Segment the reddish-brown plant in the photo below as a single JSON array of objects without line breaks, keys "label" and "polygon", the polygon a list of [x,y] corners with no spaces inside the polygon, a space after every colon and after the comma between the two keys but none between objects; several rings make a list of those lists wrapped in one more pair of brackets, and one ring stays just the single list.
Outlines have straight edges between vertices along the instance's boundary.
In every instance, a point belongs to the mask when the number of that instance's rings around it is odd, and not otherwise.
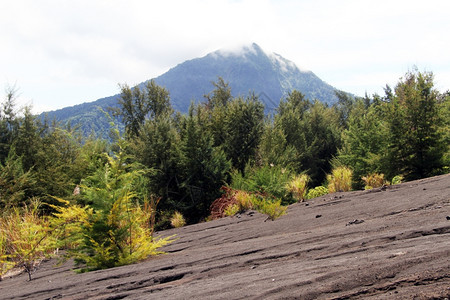
[{"label": "reddish-brown plant", "polygon": [[211,205],[210,208],[210,219],[213,220],[221,218],[225,216],[225,209],[229,206],[235,204],[237,204],[237,201],[235,197],[236,191],[229,187],[223,186],[221,189],[223,192],[222,196],[214,201]]}]

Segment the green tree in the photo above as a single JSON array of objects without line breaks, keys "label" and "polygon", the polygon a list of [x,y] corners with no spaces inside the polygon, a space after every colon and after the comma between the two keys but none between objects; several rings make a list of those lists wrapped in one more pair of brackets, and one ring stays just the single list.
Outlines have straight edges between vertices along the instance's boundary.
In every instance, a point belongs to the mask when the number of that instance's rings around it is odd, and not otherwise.
[{"label": "green tree", "polygon": [[16,155],[14,147],[9,152],[9,154],[3,166],[0,162],[0,209],[9,209],[22,206],[27,202],[28,197],[36,182],[35,175],[30,171],[24,171],[21,158]]},{"label": "green tree", "polygon": [[132,88],[127,85],[121,85],[121,96],[119,100],[119,108],[114,109],[114,114],[120,117],[125,125],[126,133],[132,137],[134,136],[138,136],[141,127],[147,118],[154,119],[165,114],[169,114],[173,112],[170,102],[169,92],[166,89],[159,86],[152,80],[145,84],[142,88],[139,85]]},{"label": "green tree", "polygon": [[62,207],[56,207],[57,211],[55,223],[59,229],[70,223],[75,222],[78,229],[73,227],[67,232],[65,228],[57,234],[68,237],[73,244],[74,248],[69,250],[69,255],[75,258],[77,262],[86,264],[86,270],[93,270],[113,267],[136,262],[157,253],[156,249],[168,243],[171,237],[162,239],[153,239],[149,221],[151,213],[144,210],[145,205],[142,205],[146,197],[146,192],[143,188],[145,168],[138,166],[134,163],[129,163],[130,159],[121,149],[114,157],[107,156],[108,162],[102,167],[97,169],[95,173],[84,180],[81,186],[83,196],[89,204],[83,210],[76,206]]},{"label": "green tree", "polygon": [[386,164],[385,160],[387,145],[387,139],[389,132],[381,110],[379,104],[373,103],[367,109],[365,104],[362,100],[358,100],[355,105],[348,119],[348,128],[343,131],[342,136],[342,148],[339,149],[337,159],[334,163],[337,165],[350,166],[353,171],[354,188],[359,189],[363,187],[362,177],[371,173],[382,173],[386,172]]},{"label": "green tree", "polygon": [[10,148],[16,136],[19,125],[19,120],[17,116],[16,99],[17,90],[13,87],[8,87],[6,90],[6,96],[4,102],[2,102],[0,113],[0,163],[3,163],[8,156]]},{"label": "green tree", "polygon": [[433,77],[433,73],[422,72],[416,71],[407,73],[404,79],[401,79],[395,88],[395,94],[391,98],[388,107],[387,120],[390,132],[388,150],[389,148],[389,154],[388,158],[390,165],[389,173],[390,177],[399,174],[404,174],[406,179],[410,180],[427,177],[442,172],[443,164],[443,158],[446,148],[440,129],[443,124],[438,109],[438,102],[439,92],[434,88]]},{"label": "green tree", "polygon": [[252,94],[245,99],[239,97],[234,99],[227,105],[225,118],[222,125],[224,129],[223,136],[215,138],[221,141],[227,158],[231,160],[233,167],[243,173],[245,172],[245,166],[250,160],[255,158],[257,148],[261,139],[264,122],[264,106],[256,95]]},{"label": "green tree", "polygon": [[212,83],[215,88],[213,91],[203,97],[207,98],[206,99],[206,105],[208,109],[212,110],[218,107],[223,107],[227,106],[228,103],[232,101],[233,98],[231,92],[231,88],[229,85],[229,83],[225,82],[223,78],[219,77],[217,81]]},{"label": "green tree", "polygon": [[179,175],[180,176],[179,168],[180,156],[180,135],[176,127],[174,119],[170,116],[166,115],[154,120],[147,120],[142,128],[140,136],[132,141],[129,147],[129,151],[135,154],[137,161],[146,167],[155,170],[146,175],[149,180],[148,186],[150,193],[161,197],[160,208],[165,209],[171,207],[170,201],[181,196]]},{"label": "green tree", "polygon": [[296,150],[294,151],[289,150],[293,157],[291,165],[296,173],[301,173],[305,171],[310,175],[312,185],[317,185],[321,183],[330,169],[330,160],[335,155],[340,144],[340,133],[339,116],[334,109],[328,107],[318,101],[312,103],[304,97],[304,95],[297,91],[293,91],[286,99],[281,101],[274,119],[274,126],[281,128],[286,139],[286,150],[292,147]]},{"label": "green tree", "polygon": [[207,122],[208,122],[206,109],[201,106],[195,107],[191,105],[181,136],[181,153],[182,155],[180,168],[182,171],[182,186],[185,190],[188,197],[184,202],[185,215],[189,216],[189,220],[197,222],[203,218],[207,217],[211,203],[220,196],[220,188],[227,180],[228,173],[231,167],[230,161],[228,161],[224,152],[220,146],[214,148],[214,140],[212,135],[207,128]]}]

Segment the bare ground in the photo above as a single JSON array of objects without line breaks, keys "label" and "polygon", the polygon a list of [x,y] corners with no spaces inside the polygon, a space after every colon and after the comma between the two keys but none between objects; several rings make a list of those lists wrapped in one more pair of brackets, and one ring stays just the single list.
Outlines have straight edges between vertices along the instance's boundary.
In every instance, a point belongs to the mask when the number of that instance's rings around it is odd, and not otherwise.
[{"label": "bare ground", "polygon": [[450,299],[450,201],[450,174],[389,187],[385,190],[359,191],[328,195],[290,206],[286,215],[274,221],[266,221],[266,216],[253,211],[237,216],[161,232],[161,236],[176,234],[178,239],[162,249],[168,254],[151,258],[139,264],[75,275],[71,261],[56,268],[53,260],[43,263],[29,283],[25,274],[0,281],[0,299],[288,299]]}]

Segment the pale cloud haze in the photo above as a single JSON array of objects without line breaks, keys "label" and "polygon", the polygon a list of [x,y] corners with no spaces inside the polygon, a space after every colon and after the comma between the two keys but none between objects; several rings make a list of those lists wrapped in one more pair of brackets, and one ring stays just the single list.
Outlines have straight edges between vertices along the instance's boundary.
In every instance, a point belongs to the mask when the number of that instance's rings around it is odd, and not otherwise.
[{"label": "pale cloud haze", "polygon": [[83,0],[74,1],[60,0],[0,0],[0,82],[3,86],[16,84],[19,89],[21,103],[32,104],[35,111],[46,111],[89,101],[119,93],[118,83],[136,84],[159,75],[185,60],[203,56],[212,51],[223,48],[232,49],[255,42],[267,51],[273,51],[294,62],[301,68],[311,70],[322,79],[337,88],[359,95],[381,93],[386,84],[394,85],[404,73],[416,66],[422,71],[434,71],[437,88],[442,91],[450,89],[450,22],[448,16],[450,1],[442,0],[417,1],[389,0],[345,0],[341,1],[329,0],[280,1],[232,0],[155,1]]}]

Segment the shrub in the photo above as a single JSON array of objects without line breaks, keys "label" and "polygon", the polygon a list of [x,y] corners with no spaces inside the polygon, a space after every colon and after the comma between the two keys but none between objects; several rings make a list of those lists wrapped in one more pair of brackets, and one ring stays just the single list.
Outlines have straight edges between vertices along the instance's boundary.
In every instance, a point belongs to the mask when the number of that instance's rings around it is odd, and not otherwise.
[{"label": "shrub", "polygon": [[109,268],[134,263],[144,259],[151,255],[161,254],[157,249],[171,242],[172,236],[162,239],[152,238],[152,229],[149,225],[149,215],[138,205],[131,201],[133,194],[127,193],[123,197],[119,197],[108,211],[96,211],[88,206],[82,207],[71,205],[66,201],[67,207],[58,207],[53,221],[55,232],[61,240],[59,244],[67,247],[67,255],[74,258],[77,263],[82,263],[87,266],[80,271],[86,271]]},{"label": "shrub", "polygon": [[263,198],[264,199],[255,199],[255,204],[256,210],[262,213],[267,215],[269,219],[273,221],[274,220],[280,217],[285,214],[286,214],[287,206],[285,206],[281,205],[281,199],[278,200],[273,202],[271,201],[267,201],[267,200]]},{"label": "shrub", "polygon": [[366,176],[362,177],[362,179],[365,183],[365,189],[367,190],[369,189],[381,187],[386,183],[384,179],[384,174],[373,173]]},{"label": "shrub", "polygon": [[310,179],[309,175],[303,174],[302,175],[298,175],[293,177],[285,186],[287,191],[292,194],[294,199],[298,202],[301,202],[305,200],[305,198],[307,190],[307,185]]},{"label": "shrub", "polygon": [[253,203],[254,201],[254,196],[247,192],[246,191],[238,190],[235,194],[235,198],[237,202],[238,207],[240,212],[247,210],[253,209],[254,207]]},{"label": "shrub", "polygon": [[220,189],[224,192],[221,197],[217,199],[211,204],[210,209],[210,215],[209,220],[213,220],[221,218],[225,216],[225,210],[230,206],[236,204],[237,206],[237,202],[235,196],[235,190],[229,187],[224,186]]},{"label": "shrub", "polygon": [[2,237],[0,240],[0,269],[3,274],[12,268],[17,267],[23,267],[28,274],[29,280],[32,280],[32,275],[43,259],[49,257],[54,250],[56,244],[51,232],[50,224],[48,218],[39,216],[38,211],[40,204],[38,200],[33,200],[31,206],[25,206],[23,209],[15,208],[7,215],[0,220],[0,233]]},{"label": "shrub", "polygon": [[216,219],[225,216],[235,215],[236,213],[245,211],[250,209],[254,209],[264,214],[268,215],[269,219],[274,220],[284,214],[285,214],[287,207],[281,205],[281,199],[274,201],[268,200],[271,198],[264,197],[260,194],[256,195],[242,190],[235,190],[224,187],[226,193],[220,198],[215,200],[211,206],[211,219]]},{"label": "shrub", "polygon": [[339,167],[332,170],[332,174],[327,175],[328,187],[329,193],[340,192],[350,191],[351,190],[352,180],[352,170],[346,167]]},{"label": "shrub", "polygon": [[171,237],[160,239],[152,237],[153,231],[153,224],[154,213],[158,200],[152,197],[149,203],[144,193],[139,189],[144,181],[144,172],[132,164],[125,164],[128,158],[122,152],[118,152],[115,157],[108,156],[108,161],[104,166],[97,169],[95,173],[84,180],[82,195],[89,204],[82,208],[71,205],[66,200],[59,200],[67,205],[56,209],[54,224],[59,224],[62,229],[57,233],[63,238],[63,242],[71,247],[68,252],[69,256],[74,258],[77,263],[82,263],[86,266],[82,271],[102,269],[133,263],[159,253],[157,249],[171,242]]},{"label": "shrub", "polygon": [[311,199],[322,196],[328,194],[328,188],[324,186],[318,186],[314,188],[309,190],[306,196],[306,199]]},{"label": "shrub", "polygon": [[233,172],[231,180],[231,187],[235,190],[244,190],[249,192],[273,196],[275,198],[281,198],[285,196],[287,182],[292,178],[291,172],[287,169],[278,166],[268,165],[268,166],[249,168],[246,170],[245,177],[239,172]]},{"label": "shrub", "polygon": [[397,175],[393,177],[391,183],[392,185],[399,184],[403,182],[403,176],[401,175]]},{"label": "shrub", "polygon": [[231,204],[225,208],[224,215],[227,216],[233,216],[239,213],[240,209],[238,204]]},{"label": "shrub", "polygon": [[172,227],[176,228],[183,227],[186,223],[186,222],[183,216],[180,212],[176,211],[173,215],[171,219],[171,223]]}]

